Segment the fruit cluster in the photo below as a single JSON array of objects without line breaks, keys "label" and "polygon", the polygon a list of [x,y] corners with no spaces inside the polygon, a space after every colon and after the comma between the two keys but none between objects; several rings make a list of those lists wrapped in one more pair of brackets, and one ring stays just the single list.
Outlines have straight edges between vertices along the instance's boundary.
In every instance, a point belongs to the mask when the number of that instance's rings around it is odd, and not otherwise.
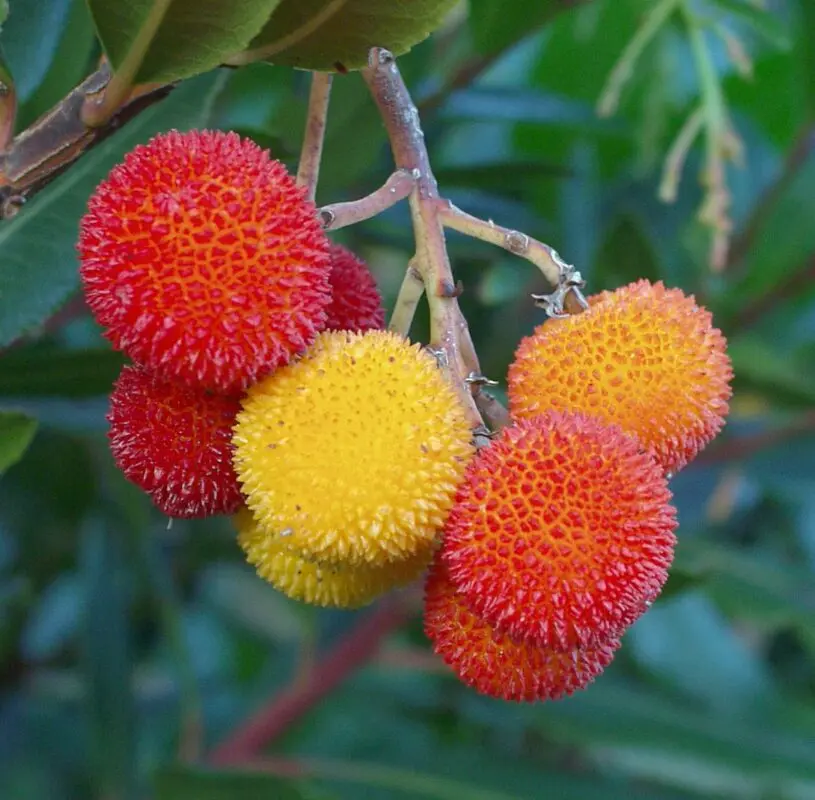
[{"label": "fruit cluster", "polygon": [[443,543],[427,579],[425,629],[436,650],[466,683],[489,695],[515,700],[558,698],[588,684],[609,664],[625,630],[647,610],[660,592],[673,557],[676,519],[667,483],[671,474],[689,462],[720,430],[727,412],[732,372],[724,340],[707,311],[679,291],[642,281],[592,298],[585,313],[543,323],[519,345],[507,377],[512,423],[470,462],[444,530]]},{"label": "fruit cluster", "polygon": [[466,410],[429,351],[384,328],[384,310],[372,275],[357,257],[326,239],[313,205],[282,166],[249,141],[225,132],[162,134],[130,154],[96,190],[81,226],[79,249],[86,300],[111,343],[135,363],[124,368],[112,392],[109,418],[111,448],[117,465],[170,517],[233,514],[239,544],[260,575],[291,597],[322,606],[357,607],[426,573],[424,627],[436,650],[466,683],[489,695],[518,700],[555,698],[586,685],[610,662],[624,632],[658,597],[672,559],[676,520],[667,483],[720,429],[727,411],[731,372],[723,338],[690,296],[645,281],[591,298],[585,313],[545,322],[520,345],[508,375],[511,423],[476,453]]}]

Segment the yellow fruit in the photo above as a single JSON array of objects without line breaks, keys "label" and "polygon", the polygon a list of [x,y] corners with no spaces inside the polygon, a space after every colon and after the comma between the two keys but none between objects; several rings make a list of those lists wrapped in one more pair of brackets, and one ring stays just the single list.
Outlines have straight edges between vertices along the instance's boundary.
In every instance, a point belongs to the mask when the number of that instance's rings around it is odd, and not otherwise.
[{"label": "yellow fruit", "polygon": [[239,534],[238,541],[246,554],[248,562],[255,567],[259,575],[290,598],[318,606],[344,608],[355,608],[368,604],[384,592],[408,585],[422,574],[432,558],[434,548],[431,544],[405,560],[388,562],[380,566],[329,564],[313,560],[288,545],[286,537],[269,533],[261,529],[248,509],[244,508],[232,518]]},{"label": "yellow fruit", "polygon": [[394,333],[373,330],[362,333],[324,332],[302,359],[283,368],[250,389],[237,418],[234,437],[236,472],[249,506],[262,530],[273,535],[286,531],[288,544],[316,561],[351,564],[383,564],[425,551],[445,522],[457,488],[473,450],[465,411],[431,355]]}]

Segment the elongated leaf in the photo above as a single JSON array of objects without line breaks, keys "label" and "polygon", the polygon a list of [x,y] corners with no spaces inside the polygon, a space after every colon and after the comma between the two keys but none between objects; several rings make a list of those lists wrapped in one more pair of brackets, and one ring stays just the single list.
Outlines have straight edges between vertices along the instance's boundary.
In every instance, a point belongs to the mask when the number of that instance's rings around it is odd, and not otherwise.
[{"label": "elongated leaf", "polygon": [[130,793],[134,774],[134,754],[135,717],[131,683],[131,647],[129,625],[128,575],[122,538],[118,531],[109,529],[101,517],[94,517],[86,523],[80,554],[81,573],[86,591],[82,650],[88,694],[88,708],[91,728],[92,762],[98,795],[123,796]]},{"label": "elongated leaf", "polygon": [[161,771],[155,781],[155,800],[257,800],[261,798],[275,798],[275,800],[306,800],[313,795],[300,791],[295,783],[275,776],[234,772],[198,770],[186,768],[175,768]]},{"label": "elongated leaf", "polygon": [[674,572],[702,580],[708,593],[726,613],[772,630],[786,627],[798,629],[815,641],[815,587],[812,583],[811,573],[805,568],[789,564],[784,565],[750,554],[695,538],[683,541],[678,548]]},{"label": "elongated leaf", "polygon": [[74,250],[80,220],[92,190],[125,153],[157,132],[174,128],[185,129],[205,125],[209,111],[208,99],[217,91],[220,81],[215,73],[194,80],[180,87],[165,100],[145,111],[121,131],[85,155],[62,176],[38,195],[14,218],[0,223],[0,346],[7,344],[39,323],[74,291],[78,285],[77,266]]},{"label": "elongated leaf", "polygon": [[750,2],[743,0],[715,0],[716,5],[747,23],[751,29],[771,43],[775,47],[786,49],[790,47],[792,42],[789,32],[777,14],[766,8],[761,8]]},{"label": "elongated leaf", "polygon": [[119,68],[136,48],[144,46],[145,36],[149,42],[136,78],[137,82],[167,82],[200,74],[220,65],[227,57],[245,48],[250,41],[263,27],[280,0],[88,0],[98,35],[114,68]]},{"label": "elongated leaf", "polygon": [[496,121],[521,122],[579,128],[584,135],[594,132],[619,135],[624,129],[618,122],[598,119],[591,105],[574,99],[529,89],[489,89],[471,88],[453,94],[445,106],[443,117],[471,121]]},{"label": "elongated leaf", "polygon": [[101,349],[78,351],[65,351],[41,348],[17,349],[0,358],[0,396],[13,397],[21,396],[52,397],[89,397],[108,394],[125,360],[122,355],[111,350]]},{"label": "elongated leaf", "polygon": [[0,475],[22,457],[32,440],[37,426],[36,420],[23,413],[12,411],[0,411]]},{"label": "elongated leaf", "polygon": [[475,44],[481,53],[490,54],[503,50],[546,23],[559,13],[574,7],[585,0],[570,1],[566,0],[514,0],[510,4],[504,0],[470,0],[470,13],[469,20]]},{"label": "elongated leaf", "polygon": [[244,58],[260,60],[314,70],[359,69],[367,64],[368,52],[374,46],[384,47],[399,56],[425,38],[440,25],[458,0],[327,0],[283,0],[261,33],[252,41]]},{"label": "elongated leaf", "polygon": [[768,781],[773,781],[781,797],[788,796],[784,791],[797,783],[804,797],[815,788],[815,762],[812,758],[810,731],[798,734],[771,724],[745,725],[742,720],[711,714],[705,710],[663,698],[652,692],[612,686],[601,677],[599,684],[563,703],[548,704],[540,709],[535,722],[546,736],[611,756],[617,766],[630,774],[700,791],[701,796],[758,797]]},{"label": "elongated leaf", "polygon": [[28,97],[18,110],[17,129],[24,129],[54,106],[85,78],[93,62],[93,58],[98,45],[88,9],[85,0],[73,0],[71,8],[59,32],[60,36],[49,68],[35,90]]}]

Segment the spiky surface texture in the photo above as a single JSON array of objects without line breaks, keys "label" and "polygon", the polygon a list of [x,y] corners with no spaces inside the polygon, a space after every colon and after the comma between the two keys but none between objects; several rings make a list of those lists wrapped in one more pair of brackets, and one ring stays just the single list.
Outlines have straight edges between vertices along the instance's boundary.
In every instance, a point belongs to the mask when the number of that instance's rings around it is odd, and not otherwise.
[{"label": "spiky surface texture", "polygon": [[332,244],[330,252],[331,258],[330,280],[332,295],[332,300],[327,309],[326,329],[361,331],[372,329],[376,330],[385,328],[385,313],[381,297],[373,275],[367,265],[353,253],[340,245]]},{"label": "spiky surface texture", "polygon": [[283,166],[252,142],[229,132],[202,131],[172,132],[160,135],[132,151],[96,190],[81,224],[79,243],[81,274],[89,306],[114,346],[162,376],[227,393],[238,392],[306,348],[325,323],[325,309],[330,300],[328,241],[316,219],[316,210]]},{"label": "spiky surface texture", "polygon": [[235,427],[235,466],[249,506],[265,531],[273,533],[289,528],[291,545],[318,561],[379,564],[408,557],[427,547],[444,524],[457,487],[472,452],[471,434],[463,408],[430,354],[391,332],[371,331],[363,333],[323,332],[303,359],[286,366],[249,390]]},{"label": "spiky surface texture", "polygon": [[322,607],[355,608],[366,605],[384,593],[407,585],[420,577],[431,561],[434,547],[429,545],[408,558],[379,565],[362,564],[354,566],[318,562],[289,546],[287,536],[265,532],[257,523],[248,509],[244,508],[233,519],[239,534],[238,540],[250,564],[255,567],[259,575],[280,591],[293,599]]},{"label": "spiky surface texture", "polygon": [[509,426],[471,462],[447,522],[441,551],[453,582],[475,612],[514,637],[530,639],[559,651],[592,646],[617,636],[642,613],[660,592],[673,556],[675,518],[665,477],[655,461],[616,426],[608,426],[593,418],[573,413],[553,412]]},{"label": "spiky surface texture", "polygon": [[425,586],[424,629],[437,654],[450,666],[463,682],[483,694],[506,700],[531,702],[539,700],[558,699],[586,687],[608,666],[620,644],[617,638],[590,648],[557,651],[522,640],[515,640],[507,634],[496,630],[470,609],[462,595],[457,593],[443,565],[437,561],[430,570]]},{"label": "spiky surface texture", "polygon": [[636,435],[668,472],[675,472],[693,458],[721,429],[728,411],[732,370],[723,335],[712,324],[711,314],[679,290],[643,280],[592,298],[589,311],[561,320],[548,320],[520,343],[508,376],[511,415],[524,419],[549,409],[582,411],[619,425],[627,432]]},{"label": "spiky surface texture", "polygon": [[126,366],[122,370],[110,396],[109,437],[114,459],[127,478],[144,490],[163,513],[173,517],[203,517],[218,514],[233,514],[243,501],[232,465],[231,430],[240,406],[238,399],[217,395],[158,378],[141,367]]}]

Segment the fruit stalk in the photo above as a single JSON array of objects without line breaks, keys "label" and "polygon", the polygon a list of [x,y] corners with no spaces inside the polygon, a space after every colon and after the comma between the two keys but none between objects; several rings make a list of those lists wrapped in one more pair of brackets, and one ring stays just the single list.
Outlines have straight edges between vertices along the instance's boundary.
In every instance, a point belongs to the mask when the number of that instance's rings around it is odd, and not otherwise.
[{"label": "fruit stalk", "polygon": [[342,202],[324,206],[319,211],[319,218],[324,230],[335,230],[352,225],[376,216],[409,196],[415,184],[416,178],[411,172],[404,170],[396,170],[381,187],[368,195],[357,200]]},{"label": "fruit stalk", "polygon": [[389,329],[404,336],[408,336],[417,306],[424,293],[424,282],[412,259],[407,268],[394,308],[389,325]]},{"label": "fruit stalk", "polygon": [[306,188],[308,199],[313,202],[315,198],[326,128],[328,110],[333,77],[333,73],[313,72],[309,99],[307,120],[296,180],[297,184]]},{"label": "fruit stalk", "polygon": [[445,227],[502,248],[529,261],[538,268],[549,283],[556,287],[562,281],[564,272],[568,267],[553,248],[521,232],[498,225],[491,220],[482,220],[463,211],[447,200],[439,200],[438,205],[438,212],[440,220]]},{"label": "fruit stalk", "polygon": [[471,371],[479,372],[474,364],[465,364],[461,346],[461,335],[468,328],[457,302],[459,291],[454,280],[446,245],[443,226],[439,216],[439,197],[437,183],[430,164],[418,113],[391,53],[383,48],[373,48],[369,54],[369,63],[362,73],[385,124],[397,168],[408,171],[415,175],[415,184],[409,196],[409,200],[416,244],[416,253],[412,263],[422,277],[430,309],[430,347],[465,405],[472,427],[476,430],[484,430],[485,426],[475,403],[472,389],[464,380]]}]

